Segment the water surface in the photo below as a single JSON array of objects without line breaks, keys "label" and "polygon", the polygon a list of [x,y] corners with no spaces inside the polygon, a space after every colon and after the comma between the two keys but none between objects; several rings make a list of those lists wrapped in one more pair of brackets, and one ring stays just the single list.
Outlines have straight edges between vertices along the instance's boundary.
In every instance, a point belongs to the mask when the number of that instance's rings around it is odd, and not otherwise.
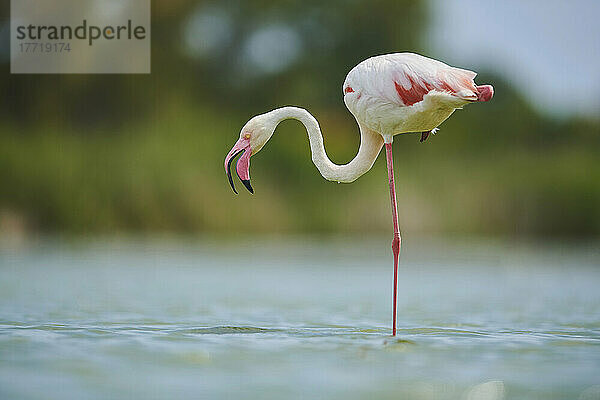
[{"label": "water surface", "polygon": [[0,255],[0,399],[162,399],[166,398],[355,399],[500,399],[505,398],[600,399],[600,257],[595,246],[551,246],[437,242],[406,239],[401,263],[398,337],[390,337],[391,256],[388,239],[376,240],[297,240],[286,242],[270,239],[219,243],[204,241],[96,242],[72,244],[57,242],[2,248]]}]

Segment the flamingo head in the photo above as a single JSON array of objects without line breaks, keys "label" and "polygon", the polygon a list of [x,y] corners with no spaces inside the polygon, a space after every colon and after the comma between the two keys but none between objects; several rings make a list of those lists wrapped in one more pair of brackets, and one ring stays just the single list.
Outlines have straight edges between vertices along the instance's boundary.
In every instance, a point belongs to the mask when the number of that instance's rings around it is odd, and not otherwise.
[{"label": "flamingo head", "polygon": [[265,113],[254,117],[247,122],[240,131],[240,136],[238,140],[234,145],[225,158],[224,163],[225,170],[230,184],[235,194],[237,194],[231,173],[231,164],[236,157],[241,154],[236,164],[236,173],[241,181],[250,193],[254,193],[253,189],[250,182],[250,175],[249,171],[250,165],[250,157],[260,151],[273,134],[277,124],[271,113]]}]

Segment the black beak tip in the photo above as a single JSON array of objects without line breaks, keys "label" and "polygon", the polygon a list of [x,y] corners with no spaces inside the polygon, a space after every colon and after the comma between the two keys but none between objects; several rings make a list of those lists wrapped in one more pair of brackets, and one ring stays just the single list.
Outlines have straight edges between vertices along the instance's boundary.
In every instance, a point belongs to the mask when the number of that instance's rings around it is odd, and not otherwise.
[{"label": "black beak tip", "polygon": [[237,190],[235,190],[235,186],[233,186],[233,178],[232,180],[231,175],[228,175],[229,181],[230,186],[231,184],[231,189],[233,189],[233,193],[238,194]]},{"label": "black beak tip", "polygon": [[231,171],[231,165],[233,161],[243,150],[239,150],[239,151],[232,155],[232,156],[227,163],[226,168],[226,173],[228,177],[229,183],[234,193],[237,195],[238,193],[234,185],[232,176]]},{"label": "black beak tip", "polygon": [[250,180],[241,180],[244,185],[248,190],[251,194],[254,194],[254,191],[251,185]]},{"label": "black beak tip", "polygon": [[232,177],[230,172],[228,171],[227,170],[227,174],[229,182],[229,183],[234,193],[237,195],[238,193],[234,185]]}]

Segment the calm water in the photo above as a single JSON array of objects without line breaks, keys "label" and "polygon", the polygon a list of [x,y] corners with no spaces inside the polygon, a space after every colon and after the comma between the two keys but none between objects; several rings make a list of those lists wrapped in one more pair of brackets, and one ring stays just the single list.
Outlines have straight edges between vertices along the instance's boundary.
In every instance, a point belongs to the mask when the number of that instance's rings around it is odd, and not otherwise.
[{"label": "calm water", "polygon": [[165,399],[169,398],[352,399],[600,399],[600,256],[597,246],[564,247],[556,244],[545,247],[520,245],[447,243],[406,238],[401,263],[399,307],[399,337],[390,337],[391,257],[388,238],[365,243],[357,240],[280,242],[268,238],[259,242],[185,243],[181,241],[121,242],[70,244],[52,242],[22,247],[5,247],[0,250],[0,399]]}]

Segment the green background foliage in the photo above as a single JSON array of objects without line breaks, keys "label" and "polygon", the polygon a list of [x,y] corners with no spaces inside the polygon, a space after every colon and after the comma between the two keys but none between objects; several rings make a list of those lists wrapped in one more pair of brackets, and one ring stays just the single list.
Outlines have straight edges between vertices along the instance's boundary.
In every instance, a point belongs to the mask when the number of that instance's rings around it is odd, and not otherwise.
[{"label": "green background foliage", "polygon": [[[256,194],[232,195],[223,170],[223,159],[249,117],[286,104],[306,107],[320,121],[328,154],[334,162],[345,163],[355,155],[359,142],[357,125],[342,103],[341,85],[347,72],[357,63],[371,55],[411,50],[436,58],[422,44],[427,22],[426,4],[415,1],[249,1],[195,2],[181,0],[152,3],[152,73],[148,75],[10,75],[8,60],[0,64],[2,76],[0,83],[0,230],[78,234],[107,234],[119,232],[177,232],[213,234],[288,233],[382,233],[391,230],[384,154],[380,155],[372,170],[351,185],[325,182],[311,162],[305,130],[298,122],[283,122],[262,152],[252,158],[252,176]],[[505,81],[492,71],[479,71],[477,83],[492,83],[497,91],[491,103],[470,105],[442,124],[440,133],[421,145],[416,134],[397,137],[394,144],[398,197],[402,229],[420,233],[475,234],[515,236],[596,236],[600,231],[600,126],[597,119],[582,117],[557,118],[536,112],[511,81]],[[295,60],[277,72],[261,73],[244,58],[245,44],[257,30],[270,26],[286,29],[300,39]],[[217,38],[220,44],[204,54],[191,54],[185,44],[195,17],[224,15],[229,29]],[[8,20],[8,8],[2,10],[2,20]],[[191,35],[202,44],[204,37]]]}]

